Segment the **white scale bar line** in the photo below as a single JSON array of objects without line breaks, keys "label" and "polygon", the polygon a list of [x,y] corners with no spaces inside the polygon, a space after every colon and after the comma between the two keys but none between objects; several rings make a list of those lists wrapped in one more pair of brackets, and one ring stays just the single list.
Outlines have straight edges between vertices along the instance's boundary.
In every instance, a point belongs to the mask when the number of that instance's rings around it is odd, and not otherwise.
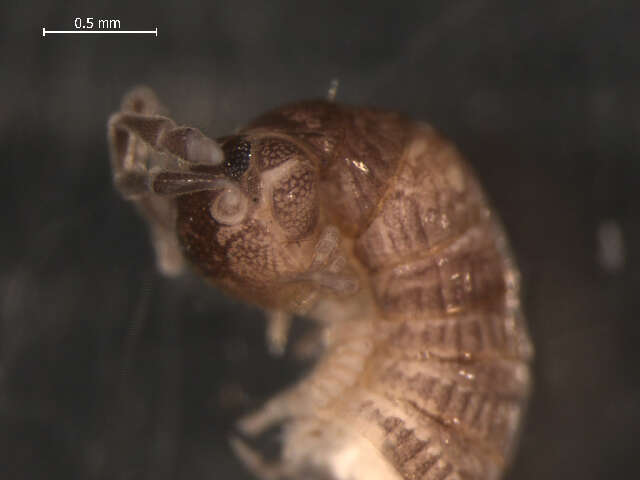
[{"label": "white scale bar line", "polygon": [[43,38],[47,34],[103,34],[114,34],[118,33],[123,34],[127,33],[130,34],[155,34],[156,38],[158,35],[158,27],[154,30],[106,30],[58,30],[60,31],[52,30],[47,30],[44,26],[42,30]]}]

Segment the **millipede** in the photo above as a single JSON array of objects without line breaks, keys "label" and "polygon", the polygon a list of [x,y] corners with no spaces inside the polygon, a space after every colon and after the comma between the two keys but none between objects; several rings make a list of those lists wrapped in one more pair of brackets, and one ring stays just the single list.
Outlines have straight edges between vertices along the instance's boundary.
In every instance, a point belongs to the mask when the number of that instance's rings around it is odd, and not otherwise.
[{"label": "millipede", "polygon": [[[160,271],[173,276],[190,267],[218,289],[267,311],[269,347],[277,352],[285,348],[291,317],[301,314],[317,322],[322,351],[308,375],[238,422],[241,434],[230,439],[235,451],[256,476],[267,479],[410,480],[499,479],[512,459],[531,385],[530,366],[533,351],[520,305],[519,274],[500,221],[472,171],[455,146],[432,127],[395,112],[343,105],[331,99],[296,102],[263,114],[235,134],[212,140],[196,128],[176,125],[149,87],[137,87],[125,96],[120,110],[109,118],[108,134],[115,187],[126,199],[131,200],[148,223]],[[254,438],[275,425],[282,429],[280,457],[268,462],[241,437]]]}]

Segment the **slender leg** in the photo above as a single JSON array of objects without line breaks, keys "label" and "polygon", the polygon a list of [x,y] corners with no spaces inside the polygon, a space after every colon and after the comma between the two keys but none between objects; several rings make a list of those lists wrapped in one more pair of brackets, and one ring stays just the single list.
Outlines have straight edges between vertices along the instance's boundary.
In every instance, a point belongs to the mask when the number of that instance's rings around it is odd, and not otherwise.
[{"label": "slender leg", "polygon": [[266,480],[279,480],[287,477],[289,472],[284,463],[269,463],[256,451],[245,443],[244,441],[237,437],[232,437],[230,440],[231,447],[236,455],[256,477]]},{"label": "slender leg", "polygon": [[349,267],[340,249],[340,234],[337,228],[333,226],[328,226],[321,234],[315,249],[315,254],[308,272],[301,277],[306,278],[311,280],[319,286],[326,288],[339,295],[350,295],[356,292],[359,288],[359,284],[357,276]]},{"label": "slender leg", "polygon": [[287,345],[292,316],[286,312],[277,310],[268,313],[266,335],[267,345],[271,354],[279,356],[283,354]]},{"label": "slender leg", "polygon": [[288,420],[308,416],[329,404],[340,396],[344,390],[350,387],[360,375],[366,360],[370,354],[373,345],[369,338],[372,332],[371,324],[361,324],[352,329],[353,325],[344,326],[332,333],[336,337],[342,339],[339,346],[329,346],[322,359],[314,368],[313,372],[297,384],[283,391],[268,401],[261,409],[242,418],[238,424],[239,429],[246,435],[255,436],[263,432],[270,427]]}]

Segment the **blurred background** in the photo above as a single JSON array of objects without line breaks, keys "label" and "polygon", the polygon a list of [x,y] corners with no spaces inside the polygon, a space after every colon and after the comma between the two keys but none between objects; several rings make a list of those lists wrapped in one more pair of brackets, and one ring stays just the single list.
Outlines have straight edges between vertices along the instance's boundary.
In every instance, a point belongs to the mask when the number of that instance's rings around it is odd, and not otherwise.
[{"label": "blurred background", "polygon": [[[640,7],[633,0],[580,0],[526,2],[509,0],[382,2],[247,2],[115,2],[104,8],[49,1],[4,2],[0,10],[0,187],[2,232],[0,238],[0,477],[15,479],[251,479],[227,445],[236,418],[300,376],[307,366],[288,353],[282,358],[269,357],[265,345],[261,312],[228,299],[191,276],[169,281],[157,274],[144,223],[112,187],[105,134],[108,115],[118,109],[122,95],[136,83],[152,86],[178,122],[196,126],[214,138],[234,130],[261,112],[293,100],[324,96],[333,78],[339,79],[338,101],[395,109],[435,125],[456,142],[473,164],[506,225],[523,274],[525,309],[536,348],[534,393],[517,457],[508,479],[604,479],[636,472],[640,421],[640,269],[637,246],[640,240]],[[119,19],[123,30],[158,29],[157,35],[46,35],[41,30],[73,29],[74,18]]]}]

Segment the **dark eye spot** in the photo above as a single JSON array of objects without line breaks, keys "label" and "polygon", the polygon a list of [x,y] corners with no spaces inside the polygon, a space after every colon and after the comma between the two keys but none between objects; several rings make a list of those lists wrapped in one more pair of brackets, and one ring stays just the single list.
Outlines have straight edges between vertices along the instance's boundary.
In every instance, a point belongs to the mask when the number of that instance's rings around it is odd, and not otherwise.
[{"label": "dark eye spot", "polygon": [[223,147],[223,149],[225,156],[224,165],[225,173],[230,177],[237,180],[248,168],[250,164],[251,148],[250,143],[243,139],[228,141]]}]

